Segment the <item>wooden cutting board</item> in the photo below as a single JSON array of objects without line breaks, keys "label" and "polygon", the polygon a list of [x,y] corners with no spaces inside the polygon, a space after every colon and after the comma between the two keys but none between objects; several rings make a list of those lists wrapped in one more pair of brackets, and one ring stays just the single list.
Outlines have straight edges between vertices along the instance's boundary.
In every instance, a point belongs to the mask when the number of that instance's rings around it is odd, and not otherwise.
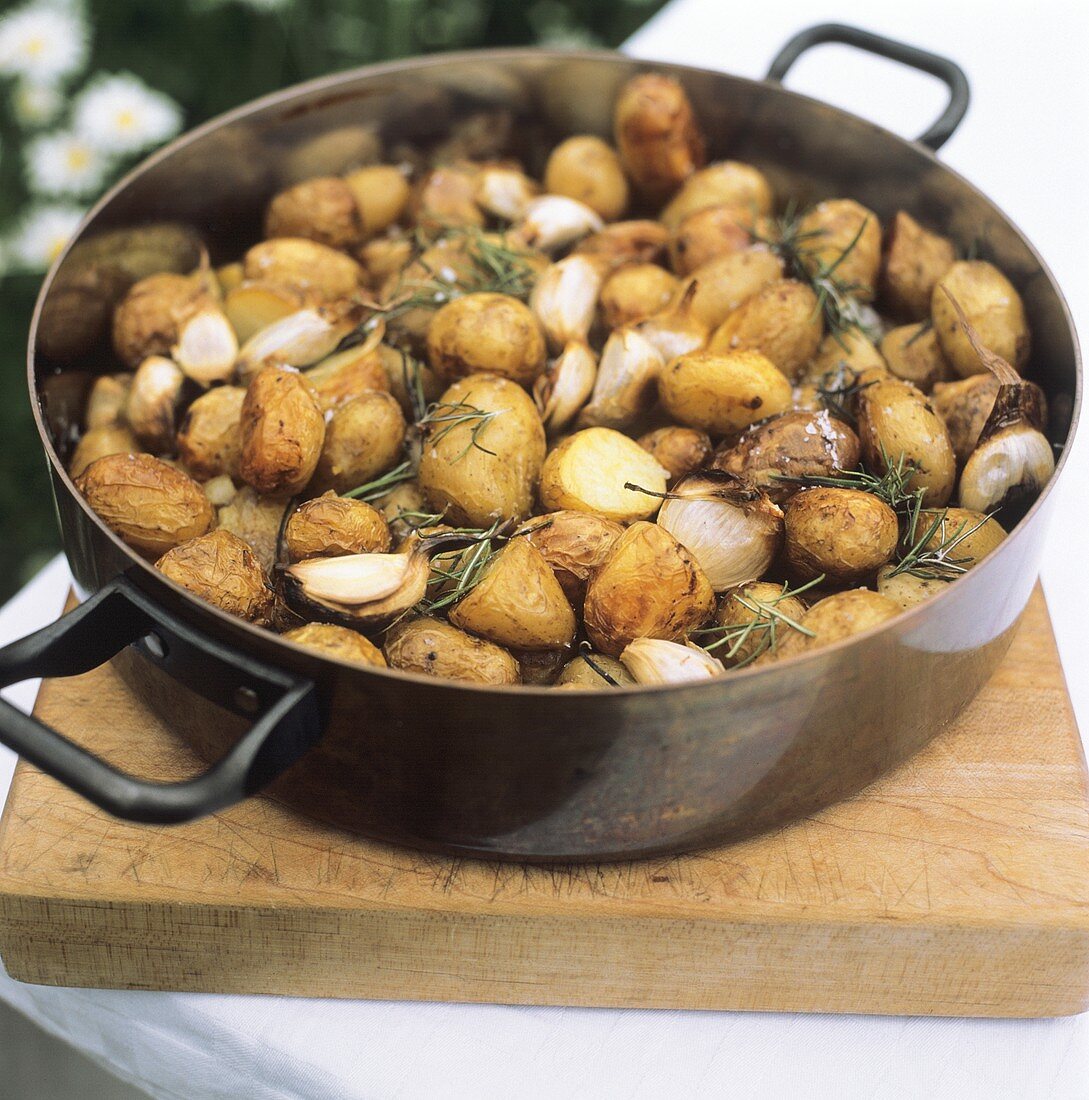
[{"label": "wooden cutting board", "polygon": [[[1005,664],[961,719],[914,759],[858,796],[774,834],[681,858],[563,868],[496,864],[437,857],[369,842],[299,818],[261,798],[193,825],[159,828],[130,825],[109,818],[28,765],[20,762],[0,829],[0,955],[10,975],[27,982],[100,987],[541,1004],[993,1016],[1047,1016],[1080,1012],[1089,1005],[1089,802],[1085,764],[1042,595],[1036,593]],[[76,679],[45,683],[36,710],[42,718],[98,751],[159,779],[181,778],[196,762],[106,668]]]}]

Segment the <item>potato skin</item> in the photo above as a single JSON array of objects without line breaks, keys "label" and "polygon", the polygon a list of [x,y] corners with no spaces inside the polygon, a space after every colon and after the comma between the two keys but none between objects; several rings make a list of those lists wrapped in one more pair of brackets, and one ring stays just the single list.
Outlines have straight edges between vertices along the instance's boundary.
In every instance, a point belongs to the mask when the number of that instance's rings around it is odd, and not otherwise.
[{"label": "potato skin", "polygon": [[335,409],[326,426],[324,439],[314,478],[320,487],[346,492],[368,482],[396,464],[401,456],[406,430],[406,422],[400,405],[390,393],[376,390],[364,392]]},{"label": "potato skin", "polygon": [[944,357],[937,335],[933,327],[920,323],[897,327],[887,332],[881,342],[880,349],[891,374],[913,384],[924,393],[929,393],[936,383],[947,381],[953,375]]},{"label": "potato skin", "polygon": [[283,500],[259,495],[249,486],[243,486],[229,503],[218,510],[218,526],[235,534],[249,545],[266,571],[271,573],[275,565],[279,532],[284,517],[285,505]]},{"label": "potato skin", "polygon": [[[615,685],[609,683],[587,662],[586,655],[580,654],[565,665],[556,680],[557,686],[573,689],[578,688],[595,690],[610,689]],[[590,653],[589,659],[616,682],[615,686],[632,686],[636,682],[623,664],[615,658],[599,653]]]},{"label": "potato skin", "polygon": [[482,372],[499,374],[523,385],[530,385],[544,369],[546,358],[545,340],[538,321],[526,305],[510,296],[493,293],[477,293],[466,295],[446,304],[435,313],[427,333],[428,360],[440,378],[448,382]]},{"label": "potato skin", "polygon": [[[740,600],[758,601],[773,607],[783,615],[798,623],[806,611],[806,604],[799,597],[783,595],[784,585],[757,581],[739,585],[725,592],[715,622],[721,626],[741,626],[757,620],[760,614],[744,604]],[[729,652],[733,647],[733,643],[727,643],[712,651],[727,667],[733,667],[750,661],[767,650],[770,640],[764,631],[751,633],[730,657]],[[781,633],[787,633],[791,628],[785,627]]]},{"label": "potato skin", "polygon": [[300,491],[310,481],[321,455],[325,432],[325,421],[315,395],[299,373],[270,365],[255,376],[248,389],[242,405],[240,426],[242,443],[239,470],[240,477],[260,493],[272,495],[288,495]]},{"label": "potato skin", "polygon": [[682,85],[672,78],[656,73],[644,73],[628,81],[618,95],[614,109],[614,135],[624,170],[637,189],[649,199],[660,201],[667,197],[705,161],[705,143],[691,104]]},{"label": "potato skin", "polygon": [[711,164],[691,175],[661,213],[660,220],[672,231],[688,216],[712,206],[728,205],[746,211],[748,224],[759,215],[768,214],[772,208],[773,196],[769,183],[763,173],[751,165],[740,162],[727,160]]},{"label": "potato skin", "polygon": [[757,421],[790,410],[792,403],[792,391],[790,383],[768,358],[756,351],[734,351],[723,354],[697,353],[678,357],[666,366],[659,379],[659,395],[661,403],[673,419],[683,424],[720,436],[742,430]]},{"label": "potato skin", "polygon": [[827,270],[835,264],[835,278],[845,286],[855,288],[850,292],[861,301],[871,301],[875,295],[881,262],[882,230],[877,215],[852,199],[833,199],[819,203],[803,216],[799,224],[799,233],[816,234],[807,245],[803,262],[812,274],[822,267]]},{"label": "potato skin", "polygon": [[114,425],[89,429],[82,435],[69,461],[68,473],[76,479],[97,459],[114,454],[138,454],[142,448],[129,428],[123,425]]},{"label": "potato skin", "polygon": [[927,601],[949,587],[949,581],[938,580],[931,577],[917,577],[911,573],[896,573],[896,566],[890,562],[877,570],[877,591],[899,605],[905,611]]},{"label": "potato skin", "polygon": [[265,572],[249,545],[226,529],[217,529],[170,548],[156,563],[156,569],[202,599],[237,617],[259,625],[268,625],[274,607],[274,594],[269,586]]},{"label": "potato skin", "polygon": [[148,556],[156,558],[183,542],[204,534],[212,526],[214,515],[211,505],[200,486],[182,471],[147,454],[114,454],[97,459],[76,480],[76,487],[99,517],[130,546]]},{"label": "potato skin", "polygon": [[695,429],[671,424],[651,431],[638,438],[639,445],[649,452],[669,474],[669,483],[674,482],[703,467],[712,455],[712,445],[709,437],[705,432]]},{"label": "potato skin", "polygon": [[391,535],[385,519],[373,506],[361,500],[341,497],[331,492],[302,503],[292,514],[285,528],[285,545],[291,560],[297,561],[315,557],[367,553],[387,553],[391,546]]},{"label": "potato skin", "polygon": [[265,236],[269,238],[286,237],[306,238],[335,249],[347,249],[359,243],[363,235],[363,231],[353,191],[342,179],[335,177],[316,177],[296,184],[273,197],[267,209],[265,217]]},{"label": "potato skin", "polygon": [[706,350],[715,354],[738,350],[749,350],[761,352],[790,379],[794,379],[817,352],[822,336],[822,317],[815,293],[806,285],[794,280],[780,280],[762,288],[743,302],[713,333]]},{"label": "potato skin", "polygon": [[909,383],[896,379],[877,381],[861,391],[859,398],[858,432],[867,469],[879,474],[885,471],[884,454],[894,463],[902,453],[906,460],[915,462],[920,469],[908,482],[910,489],[925,488],[924,506],[942,506],[950,499],[956,479],[955,455],[944,423],[922,393]]},{"label": "potato skin", "polygon": [[854,583],[873,577],[877,570],[891,559],[896,551],[899,535],[898,519],[892,509],[875,495],[857,490],[819,487],[805,490],[794,495],[785,506],[784,559],[792,576],[801,581],[812,580],[823,574],[834,583]]},{"label": "potato skin", "polygon": [[931,395],[931,403],[946,425],[958,463],[963,466],[977,446],[979,438],[993,407],[1001,384],[990,372],[971,376],[951,382],[936,384]]},{"label": "potato skin", "polygon": [[154,355],[167,356],[177,339],[179,324],[209,300],[207,293],[200,282],[192,277],[171,273],[161,273],[144,278],[133,285],[114,311],[112,326],[113,345],[118,357],[131,369],[135,369],[145,359]]},{"label": "potato skin", "polygon": [[801,373],[801,381],[820,383],[828,372],[834,372],[846,367],[860,374],[872,370],[885,371],[887,366],[878,348],[860,331],[852,328],[840,333],[830,333],[823,338],[814,357]]},{"label": "potato skin", "polygon": [[614,221],[621,217],[627,207],[629,199],[629,187],[616,150],[600,138],[590,135],[575,135],[558,144],[551,152],[545,167],[543,180],[545,192],[566,196],[582,202],[599,214],[605,221]]},{"label": "potato skin", "polygon": [[997,520],[982,513],[959,507],[950,507],[937,511],[922,511],[911,538],[920,539],[941,516],[942,522],[925,544],[926,549],[937,549],[944,541],[960,537],[952,554],[957,563],[967,568],[973,567],[1002,543],[1007,533]]},{"label": "potato skin", "polygon": [[599,298],[599,306],[603,323],[609,330],[635,323],[663,310],[674,298],[678,284],[677,279],[663,268],[651,263],[636,263],[621,267],[604,282]]},{"label": "potato skin", "polygon": [[668,231],[656,220],[638,219],[609,224],[603,229],[582,239],[573,249],[575,253],[599,256],[614,269],[627,263],[644,262],[657,262],[663,257],[668,240]]},{"label": "potato skin", "polygon": [[390,389],[390,379],[384,359],[385,355],[397,356],[393,349],[381,347],[370,348],[361,345],[335,353],[304,372],[305,379],[311,386],[323,411],[327,412],[368,391],[386,391]]},{"label": "potato skin", "polygon": [[833,594],[813,604],[803,617],[800,623],[814,635],[808,636],[797,631],[788,631],[782,637],[776,653],[760,659],[762,664],[765,660],[788,658],[827,645],[870,629],[898,615],[902,609],[900,605],[889,597],[865,588],[859,588]]},{"label": "potato skin", "polygon": [[984,261],[957,261],[935,285],[932,297],[931,316],[946,359],[960,377],[986,372],[986,368],[972,349],[947,293],[961,306],[984,347],[1003,358],[1019,372],[1026,364],[1030,350],[1030,334],[1021,297],[1005,275],[993,265]]},{"label": "potato skin", "polygon": [[919,321],[929,316],[934,286],[946,273],[956,260],[955,250],[951,241],[926,229],[904,211],[898,211],[887,231],[881,286],[882,299],[892,314],[907,321]]},{"label": "potato skin", "polygon": [[185,466],[199,481],[225,474],[238,479],[241,454],[241,414],[246,392],[244,388],[226,385],[213,388],[200,396],[189,406],[177,435],[178,455]]},{"label": "potato skin", "polygon": [[795,477],[830,476],[837,470],[854,470],[858,465],[862,448],[858,436],[847,424],[822,409],[816,412],[791,411],[772,418],[747,430],[733,446],[715,456],[710,467],[741,476],[766,492],[775,503],[781,504],[800,490],[797,484],[781,480],[776,475]]},{"label": "potato skin", "polygon": [[421,618],[398,624],[388,631],[385,640],[385,654],[390,667],[405,671],[487,685],[507,685],[520,683],[520,670],[517,660],[505,649],[483,639],[475,637],[442,620]]},{"label": "potato skin", "polygon": [[446,432],[431,432],[424,440],[418,479],[430,506],[436,511],[446,510],[447,522],[486,527],[496,518],[519,519],[530,514],[546,449],[545,432],[536,408],[526,391],[510,380],[492,375],[475,375],[454,383],[441,397],[440,406],[468,404],[484,412],[497,412],[478,435],[479,448],[471,445],[472,424],[461,424]]},{"label": "potato skin", "polygon": [[577,609],[582,606],[589,577],[602,564],[615,540],[622,534],[624,529],[619,523],[591,513],[562,510],[533,518],[522,528],[528,541],[535,546],[554,573],[569,602]]},{"label": "potato skin", "polygon": [[242,260],[245,278],[250,281],[261,281],[284,287],[308,299],[324,302],[349,297],[363,282],[364,271],[355,260],[341,252],[315,241],[300,237],[278,237],[261,242],[249,249]]},{"label": "potato skin", "polygon": [[339,625],[323,623],[308,623],[283,633],[283,638],[333,659],[380,667],[387,667],[386,657],[374,644],[357,632]]},{"label": "potato skin", "polygon": [[686,549],[664,529],[655,524],[640,521],[632,524],[613,544],[608,556],[590,579],[584,605],[584,621],[587,635],[594,648],[615,658],[637,637],[649,637],[679,642],[711,616],[715,606],[714,592],[706,576]]},{"label": "potato skin", "polygon": [[683,218],[672,231],[669,243],[670,266],[677,275],[684,276],[718,257],[744,251],[752,246],[753,240],[748,228],[752,218],[752,213],[743,207],[727,204],[719,204],[696,210]]},{"label": "potato skin", "polygon": [[783,270],[782,261],[770,250],[753,248],[742,252],[725,254],[698,267],[683,280],[677,292],[677,301],[682,300],[695,284],[689,304],[691,315],[710,328],[715,328],[723,323],[745,300],[765,286],[782,278]]}]

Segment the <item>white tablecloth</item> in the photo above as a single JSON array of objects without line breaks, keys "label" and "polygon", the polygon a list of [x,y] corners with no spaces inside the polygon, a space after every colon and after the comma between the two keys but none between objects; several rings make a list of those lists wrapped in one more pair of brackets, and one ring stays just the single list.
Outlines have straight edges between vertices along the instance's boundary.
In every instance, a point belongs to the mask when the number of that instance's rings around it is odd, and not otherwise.
[{"label": "white tablecloth", "polygon": [[[1089,1016],[1053,1021],[990,1021],[598,1010],[325,1001],[253,997],[67,990],[19,985],[0,974],[0,995],[47,1028],[157,1097],[200,1100],[223,1098],[602,1097],[731,1096],[757,1098],[1024,1098],[1072,1099],[1089,1097]],[[1083,134],[1089,106],[1084,50],[1089,38],[1089,16],[1080,0],[1051,0],[1012,7],[959,0],[916,0],[910,5],[868,5],[863,13],[869,28],[955,56],[967,68],[975,94],[970,115],[942,154],[1017,219],[1054,269],[1083,325],[1089,318],[1089,232],[1085,198],[1089,153]],[[852,4],[767,0],[748,6],[716,0],[678,0],[633,39],[629,48],[640,56],[686,61],[757,77],[789,34],[812,22],[863,18]],[[827,46],[799,64],[790,85],[855,110],[906,134],[921,132],[941,107],[943,92],[920,76]],[[1083,670],[1089,653],[1084,572],[1089,556],[1089,525],[1073,509],[1056,523],[1043,573],[1067,669]],[[0,644],[54,618],[66,587],[64,563],[56,562],[0,613]],[[1063,490],[1066,502],[1087,500],[1089,440],[1084,435]],[[1083,729],[1089,716],[1089,678],[1075,675],[1072,687]],[[0,794],[5,790],[13,760],[0,749]],[[16,697],[31,704],[33,687],[24,684]]]}]

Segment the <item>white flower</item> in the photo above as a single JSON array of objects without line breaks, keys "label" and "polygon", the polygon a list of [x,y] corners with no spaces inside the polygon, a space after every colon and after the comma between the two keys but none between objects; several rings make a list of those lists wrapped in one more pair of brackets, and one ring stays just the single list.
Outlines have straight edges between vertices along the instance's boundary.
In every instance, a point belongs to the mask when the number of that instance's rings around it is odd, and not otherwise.
[{"label": "white flower", "polygon": [[0,73],[23,76],[33,80],[48,83],[72,74],[84,64],[87,53],[87,28],[76,12],[38,1],[0,16]]},{"label": "white flower", "polygon": [[14,88],[12,96],[12,109],[18,123],[25,128],[31,129],[49,125],[58,117],[64,105],[64,96],[58,87],[54,84],[25,79],[21,79]]},{"label": "white flower", "polygon": [[101,188],[108,165],[107,158],[86,140],[71,132],[61,132],[41,136],[30,142],[25,148],[25,159],[28,182],[31,190],[44,195],[84,195]]},{"label": "white flower", "polygon": [[84,213],[79,207],[65,204],[49,204],[34,208],[25,216],[10,242],[11,255],[18,266],[33,271],[43,271],[50,266],[72,236]]},{"label": "white flower", "polygon": [[75,132],[104,152],[120,154],[135,153],[162,142],[176,134],[181,127],[182,117],[179,107],[169,97],[152,89],[132,74],[103,74],[91,82],[79,95],[74,106]]}]

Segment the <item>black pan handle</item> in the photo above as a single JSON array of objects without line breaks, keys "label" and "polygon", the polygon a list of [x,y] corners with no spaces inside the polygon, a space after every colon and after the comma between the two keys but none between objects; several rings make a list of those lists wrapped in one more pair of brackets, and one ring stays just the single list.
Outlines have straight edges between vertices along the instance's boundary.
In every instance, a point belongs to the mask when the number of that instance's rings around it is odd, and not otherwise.
[{"label": "black pan handle", "polygon": [[950,138],[966,114],[970,99],[969,84],[965,73],[955,62],[945,57],[849,25],[826,23],[802,30],[783,46],[770,65],[766,79],[781,83],[794,62],[804,53],[815,46],[828,43],[839,43],[878,55],[935,76],[947,85],[950,95],[949,102],[942,114],[929,129],[918,138],[918,142],[936,151]]},{"label": "black pan handle", "polygon": [[124,576],[119,576],[94,596],[52,624],[0,650],[0,688],[34,677],[65,677],[90,671],[132,644],[176,679],[237,714],[255,716],[254,724],[219,761],[195,779],[171,783],[157,783],[121,772],[43,723],[0,698],[0,741],[93,803],[117,817],[144,823],[169,824],[192,820],[233,804],[260,790],[290,767],[321,736],[322,726],[314,683],[263,663],[207,637],[159,607]]}]

